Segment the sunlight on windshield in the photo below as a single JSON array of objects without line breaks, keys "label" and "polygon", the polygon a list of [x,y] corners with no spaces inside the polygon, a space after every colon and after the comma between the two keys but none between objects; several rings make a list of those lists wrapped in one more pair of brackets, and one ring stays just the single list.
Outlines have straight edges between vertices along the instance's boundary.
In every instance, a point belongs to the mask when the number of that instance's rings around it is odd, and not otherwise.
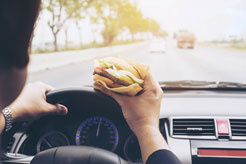
[{"label": "sunlight on windshield", "polygon": [[36,27],[31,48],[32,52],[29,70],[29,82],[38,80],[46,82],[57,87],[57,88],[75,86],[92,85],[93,81],[92,77],[94,60],[102,57],[118,55],[133,58],[149,65],[152,71],[159,81],[168,81],[191,80],[207,81],[246,82],[246,1],[242,0],[148,0],[61,0],[43,0],[42,6]]}]

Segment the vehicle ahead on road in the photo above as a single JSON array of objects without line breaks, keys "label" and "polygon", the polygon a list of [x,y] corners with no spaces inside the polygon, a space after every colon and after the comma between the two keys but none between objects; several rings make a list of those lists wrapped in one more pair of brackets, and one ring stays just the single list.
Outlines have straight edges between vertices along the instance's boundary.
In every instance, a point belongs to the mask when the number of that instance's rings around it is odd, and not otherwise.
[{"label": "vehicle ahead on road", "polygon": [[177,46],[179,48],[184,48],[184,49],[188,48],[193,49],[195,45],[195,37],[194,33],[191,32],[187,30],[178,30],[180,31],[176,34]]},{"label": "vehicle ahead on road", "polygon": [[[136,163],[141,163],[141,159],[140,148],[137,139],[128,126],[124,118],[120,107],[112,98],[94,90],[91,86],[86,88],[71,88],[56,90],[47,94],[47,101],[54,104],[59,103],[66,105],[69,109],[69,114],[65,116],[47,116],[33,122],[16,125],[14,129],[3,137],[3,146],[2,151],[5,152],[2,161],[3,163],[28,164],[38,152],[42,152],[49,149],[57,151],[57,155],[56,160],[62,160],[66,161],[74,159],[63,159],[63,150],[70,156],[75,157],[82,161],[86,159],[87,152],[96,151],[93,147],[105,149],[106,151],[101,150],[96,153],[101,153],[105,161],[110,161],[116,158],[120,157],[126,161]],[[245,115],[246,97],[246,84],[223,82],[181,81],[160,82],[159,84],[165,93],[162,102],[162,106],[160,116],[160,131],[172,150],[184,164],[203,164],[207,163],[214,164],[222,163],[235,164],[245,164],[246,130],[246,119]],[[52,161],[53,156],[39,155],[39,160],[48,161]],[[101,127],[99,136],[95,138],[99,123]],[[60,146],[70,146],[69,151],[64,147]],[[76,154],[85,154],[78,158]],[[56,149],[51,149],[55,147],[61,147]]]},{"label": "vehicle ahead on road", "polygon": [[153,53],[165,53],[166,51],[166,41],[164,40],[155,40],[151,42],[150,47],[150,52]]}]

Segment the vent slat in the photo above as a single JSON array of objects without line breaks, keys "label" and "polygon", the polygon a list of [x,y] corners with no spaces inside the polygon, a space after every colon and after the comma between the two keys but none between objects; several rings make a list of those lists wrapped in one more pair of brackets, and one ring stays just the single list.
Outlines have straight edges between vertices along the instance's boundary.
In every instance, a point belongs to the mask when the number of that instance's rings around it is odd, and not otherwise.
[{"label": "vent slat", "polygon": [[[203,129],[198,131],[214,131],[214,129]],[[180,131],[180,130],[183,130],[183,131],[189,131],[188,129],[175,129],[174,131]],[[245,132],[246,132],[246,129]],[[190,130],[190,131],[192,131]],[[196,131],[194,130],[194,131]]]},{"label": "vent slat", "polygon": [[201,136],[199,135],[206,136],[211,136],[215,134],[213,133],[198,133],[200,134],[194,133],[187,133],[189,134],[185,133],[177,133],[174,135],[186,135],[190,136],[188,135],[197,136]]},{"label": "vent slat", "polygon": [[214,120],[212,119],[173,119],[173,135],[193,136],[215,136],[215,129]]},{"label": "vent slat", "polygon": [[231,128],[246,128],[246,125],[231,125]]},{"label": "vent slat", "polygon": [[246,133],[233,133],[233,136],[246,136]]},{"label": "vent slat", "polygon": [[242,136],[246,137],[246,119],[230,119],[231,130],[232,136],[238,136],[242,137]]},{"label": "vent slat", "polygon": [[175,124],[174,127],[188,127],[186,126],[193,127],[214,127],[214,125],[205,125],[199,124],[201,125],[193,124],[181,124],[179,125]]},{"label": "vent slat", "polygon": [[246,132],[246,129],[232,129],[233,132],[240,132],[238,133],[242,132]]},{"label": "vent slat", "polygon": [[240,122],[235,122],[231,123],[231,125],[246,125],[246,123]]},{"label": "vent slat", "polygon": [[187,123],[194,123],[207,124],[213,123],[213,121],[175,121],[173,122],[178,124],[178,123],[182,124]]}]

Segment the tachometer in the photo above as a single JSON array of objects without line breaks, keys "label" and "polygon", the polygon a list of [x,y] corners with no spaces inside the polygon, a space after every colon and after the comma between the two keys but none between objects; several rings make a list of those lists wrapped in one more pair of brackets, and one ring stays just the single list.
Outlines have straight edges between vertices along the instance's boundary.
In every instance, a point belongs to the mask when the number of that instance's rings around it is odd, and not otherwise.
[{"label": "tachometer", "polygon": [[76,144],[79,145],[83,145],[96,147],[105,149],[110,151],[114,151],[117,147],[119,139],[118,131],[116,127],[111,121],[106,118],[102,117],[91,117],[81,123],[76,133]]},{"label": "tachometer", "polygon": [[62,146],[66,146],[70,145],[69,141],[66,136],[62,133],[57,131],[54,131],[47,133],[40,138],[37,144],[37,152],[39,152],[52,148]]}]

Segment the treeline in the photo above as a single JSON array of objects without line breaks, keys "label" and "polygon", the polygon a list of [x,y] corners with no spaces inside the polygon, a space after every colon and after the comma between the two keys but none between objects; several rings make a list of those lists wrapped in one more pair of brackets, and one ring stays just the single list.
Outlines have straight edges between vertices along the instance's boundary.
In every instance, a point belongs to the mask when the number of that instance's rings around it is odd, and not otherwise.
[{"label": "treeline", "polygon": [[101,33],[105,45],[110,45],[119,34],[123,31],[129,31],[133,40],[136,33],[146,32],[150,32],[154,35],[162,36],[166,36],[167,34],[165,31],[161,30],[160,26],[155,20],[148,18],[144,18],[142,12],[138,9],[134,0],[43,0],[42,10],[50,13],[51,17],[47,22],[48,25],[52,32],[54,40],[53,44],[55,51],[58,51],[57,37],[59,33],[63,30],[66,32],[65,26],[67,22],[74,22],[80,32],[81,28],[78,22],[84,19],[89,17],[91,21],[95,24],[102,26]]}]

